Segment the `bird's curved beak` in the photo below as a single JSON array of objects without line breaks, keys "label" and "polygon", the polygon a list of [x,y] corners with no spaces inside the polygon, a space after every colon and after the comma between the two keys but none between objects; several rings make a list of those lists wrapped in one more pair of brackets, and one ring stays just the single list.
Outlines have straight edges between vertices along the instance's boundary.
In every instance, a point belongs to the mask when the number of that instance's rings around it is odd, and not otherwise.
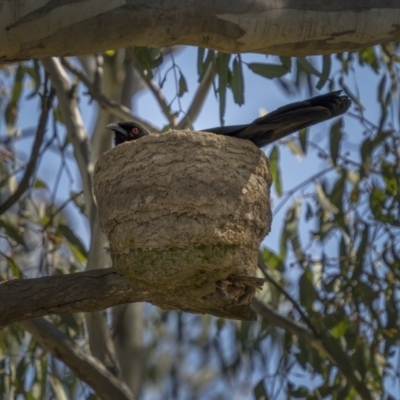
[{"label": "bird's curved beak", "polygon": [[127,132],[116,123],[112,123],[106,126],[108,127],[105,128],[112,130],[113,132],[117,132],[123,134],[121,135],[127,136]]}]

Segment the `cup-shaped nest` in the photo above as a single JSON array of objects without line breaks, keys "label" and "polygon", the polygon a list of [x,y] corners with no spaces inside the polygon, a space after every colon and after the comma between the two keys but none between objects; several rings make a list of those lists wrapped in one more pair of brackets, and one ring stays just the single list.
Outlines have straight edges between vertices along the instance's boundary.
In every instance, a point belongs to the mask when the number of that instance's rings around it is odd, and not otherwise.
[{"label": "cup-shaped nest", "polygon": [[163,308],[171,308],[194,312],[209,312],[216,315],[235,317],[235,309],[238,318],[253,319],[249,304],[262,281],[255,278],[259,245],[269,230],[271,223],[270,194],[271,176],[267,159],[262,151],[249,141],[206,133],[187,131],[171,131],[161,135],[149,136],[120,145],[101,156],[96,165],[94,190],[98,205],[98,214],[101,226],[109,240],[113,267],[121,274],[140,283],[154,295],[151,301]]}]

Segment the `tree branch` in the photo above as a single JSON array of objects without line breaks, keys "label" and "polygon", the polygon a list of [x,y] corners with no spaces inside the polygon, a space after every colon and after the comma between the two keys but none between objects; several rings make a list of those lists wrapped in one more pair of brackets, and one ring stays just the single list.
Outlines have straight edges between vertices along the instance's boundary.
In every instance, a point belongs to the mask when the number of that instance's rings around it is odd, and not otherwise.
[{"label": "tree branch", "polygon": [[35,171],[40,149],[43,141],[46,130],[46,126],[54,97],[56,91],[52,90],[48,96],[45,94],[42,99],[42,111],[40,116],[35,139],[32,149],[31,155],[25,171],[24,175],[15,191],[5,202],[0,205],[0,215],[7,211],[13,204],[15,204],[27,189],[31,178]]},{"label": "tree branch", "polygon": [[128,400],[132,400],[135,398],[125,383],[110,373],[101,362],[94,357],[86,353],[69,338],[64,334],[56,329],[52,324],[44,319],[39,318],[21,322],[19,325],[30,333],[41,346],[52,354],[70,368],[73,373],[80,379],[90,385],[102,400],[113,400],[117,399]]},{"label": "tree branch", "polygon": [[111,268],[106,268],[65,275],[44,277],[32,279],[22,279],[5,281],[0,283],[0,327],[15,322],[46,315],[59,313],[84,311],[88,312],[102,310],[115,305],[147,300],[148,296],[139,285],[134,283],[119,275]]},{"label": "tree branch", "polygon": [[62,57],[61,61],[62,65],[72,73],[86,86],[88,90],[90,95],[105,109],[110,113],[124,121],[131,121],[135,122],[139,124],[151,132],[158,132],[158,129],[153,125],[145,121],[138,118],[126,107],[104,96],[88,78],[85,73],[74,66],[66,59]]},{"label": "tree branch", "polygon": [[85,206],[86,215],[90,218],[95,208],[95,203],[92,191],[93,172],[94,168],[91,152],[91,148],[82,119],[74,92],[75,88],[71,84],[66,73],[58,59],[54,58],[42,59],[42,64],[49,74],[52,84],[56,90],[59,104],[64,121],[67,128],[69,138],[73,147],[75,156],[82,181],[83,190],[85,195],[86,208]]},{"label": "tree branch", "polygon": [[320,171],[304,181],[284,193],[284,197],[276,207],[274,207],[273,213],[274,217],[284,205],[290,198],[295,193],[302,188],[305,187],[316,180],[317,179],[326,174],[334,170],[334,166],[330,166],[321,171]]},{"label": "tree branch", "polygon": [[45,4],[28,0],[2,0],[2,11],[0,15],[0,60],[6,61],[76,54],[88,54],[114,49],[139,46],[164,47],[181,44],[205,47],[229,53],[248,52],[294,56],[317,54],[328,54],[360,49],[375,44],[400,40],[400,31],[397,25],[400,20],[400,7],[397,0],[371,0],[366,3],[358,0],[324,1],[288,0],[232,0],[228,2],[187,0],[169,0],[160,2],[136,1],[134,7],[127,6],[126,2],[117,0],[100,2],[96,0],[86,1],[83,9],[81,2],[51,2]]},{"label": "tree branch", "polygon": [[[81,64],[85,71],[85,76],[90,76],[95,89],[109,99],[116,100],[121,92],[122,81],[120,77],[127,75],[126,66],[126,50],[117,50],[114,57],[112,58],[101,55],[96,56],[92,65],[87,65]],[[111,334],[107,319],[107,314],[103,311],[96,311],[85,314],[86,327],[89,340],[89,345],[91,353],[105,365],[107,369],[117,376],[121,376],[121,368]],[[102,231],[97,216],[89,221],[91,235],[86,270],[91,270],[96,269],[100,266],[104,268],[111,265],[111,258],[108,260],[104,260],[105,253],[104,248],[107,243],[107,239],[105,235]],[[106,151],[110,149],[112,136],[110,132],[106,132],[105,128],[112,120],[109,112],[103,108],[99,106],[98,116],[94,130],[91,137],[92,151],[93,162],[97,162],[98,158]]]},{"label": "tree branch", "polygon": [[194,123],[198,116],[203,106],[204,101],[212,84],[215,75],[215,71],[214,67],[211,63],[208,68],[203,77],[203,79],[199,85],[188,110],[186,114],[178,124],[177,123],[176,129],[186,129]]},{"label": "tree branch", "polygon": [[302,309],[298,303],[287,291],[283,286],[272,277],[268,273],[266,269],[259,261],[258,267],[262,272],[266,280],[274,286],[291,302],[293,306],[299,314],[301,318],[313,333],[315,337],[320,337],[316,329],[309,318]]},{"label": "tree branch", "polygon": [[[168,295],[160,288],[132,281],[120,275],[112,268],[105,268],[58,276],[53,276],[30,279],[18,279],[0,282],[0,328],[9,324],[46,315],[62,313],[89,312],[103,310],[112,306],[138,302],[150,302],[164,309],[175,309],[183,311],[188,310],[188,299],[182,299],[182,294],[178,292]],[[191,303],[194,308],[194,312],[207,313],[220,317],[247,320],[254,320],[253,312],[246,306],[230,303],[225,300],[212,299],[206,303],[201,299],[194,298]]]},{"label": "tree branch", "polygon": [[138,65],[137,60],[133,52],[131,52],[132,59],[134,63],[134,67],[140,76],[154,96],[158,103],[163,113],[169,122],[170,127],[173,128],[177,125],[177,119],[175,115],[171,111],[170,107],[167,102],[163,94],[158,86]]}]

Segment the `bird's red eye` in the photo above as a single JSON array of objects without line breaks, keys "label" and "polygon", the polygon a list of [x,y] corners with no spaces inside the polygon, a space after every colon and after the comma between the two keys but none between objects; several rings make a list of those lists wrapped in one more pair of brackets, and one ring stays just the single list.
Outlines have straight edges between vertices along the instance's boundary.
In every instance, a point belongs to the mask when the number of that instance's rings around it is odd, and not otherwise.
[{"label": "bird's red eye", "polygon": [[131,132],[135,135],[137,135],[139,132],[138,128],[135,127],[131,129]]}]

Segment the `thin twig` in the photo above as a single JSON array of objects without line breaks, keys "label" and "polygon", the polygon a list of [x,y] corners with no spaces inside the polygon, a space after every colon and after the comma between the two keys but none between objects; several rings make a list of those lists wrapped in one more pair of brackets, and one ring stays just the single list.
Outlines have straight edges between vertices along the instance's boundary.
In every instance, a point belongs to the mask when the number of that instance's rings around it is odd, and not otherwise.
[{"label": "thin twig", "polygon": [[167,102],[162,92],[158,86],[150,77],[150,76],[143,71],[138,64],[137,58],[135,56],[133,52],[131,52],[132,61],[135,68],[138,73],[147,86],[154,96],[158,103],[163,113],[169,122],[170,127],[173,128],[177,125],[177,119]]},{"label": "thin twig", "polygon": [[297,301],[289,294],[283,286],[268,274],[268,273],[263,266],[258,263],[258,266],[264,275],[265,279],[275,286],[292,304],[297,311],[300,315],[301,318],[306,324],[313,333],[315,337],[319,337],[319,335],[316,329],[309,318],[304,312],[301,308]]},{"label": "thin twig", "polygon": [[278,205],[278,206],[274,208],[273,214],[276,215],[283,206],[289,199],[294,193],[303,187],[306,186],[312,182],[316,179],[333,170],[335,170],[333,166],[325,169],[315,174],[311,177],[304,181],[287,192],[286,191],[285,197]]},{"label": "thin twig", "polygon": [[32,149],[31,155],[24,174],[16,190],[4,203],[0,205],[0,215],[7,211],[10,207],[16,203],[28,188],[30,180],[36,169],[37,162],[41,146],[43,142],[50,110],[55,94],[55,90],[51,89],[50,93],[48,96],[44,93],[42,100],[42,111],[40,116],[35,139]]},{"label": "thin twig", "polygon": [[312,332],[311,332],[298,323],[289,319],[273,310],[272,308],[265,304],[259,299],[255,298],[251,305],[255,312],[272,324],[277,326],[292,334],[293,334],[305,341],[311,343],[314,347],[317,342],[319,347],[322,346],[321,339],[319,338],[315,338]]},{"label": "thin twig", "polygon": [[119,118],[124,121],[132,121],[139,124],[151,132],[158,132],[159,130],[153,125],[145,121],[138,118],[126,107],[114,101],[109,99],[96,89],[96,87],[90,81],[87,77],[85,73],[72,65],[67,59],[61,57],[61,62],[64,67],[72,73],[85,85],[88,90],[89,94],[105,109],[115,116]]},{"label": "thin twig", "polygon": [[191,104],[186,114],[177,125],[175,129],[186,129],[187,127],[192,125],[197,118],[203,106],[206,97],[212,84],[215,74],[215,69],[211,63],[204,75],[202,80],[198,87]]},{"label": "thin twig", "polygon": [[83,195],[83,191],[81,191],[76,193],[65,201],[55,212],[50,215],[48,222],[44,225],[43,230],[44,230],[49,227],[52,223],[55,216],[61,212],[69,203],[79,196]]}]

